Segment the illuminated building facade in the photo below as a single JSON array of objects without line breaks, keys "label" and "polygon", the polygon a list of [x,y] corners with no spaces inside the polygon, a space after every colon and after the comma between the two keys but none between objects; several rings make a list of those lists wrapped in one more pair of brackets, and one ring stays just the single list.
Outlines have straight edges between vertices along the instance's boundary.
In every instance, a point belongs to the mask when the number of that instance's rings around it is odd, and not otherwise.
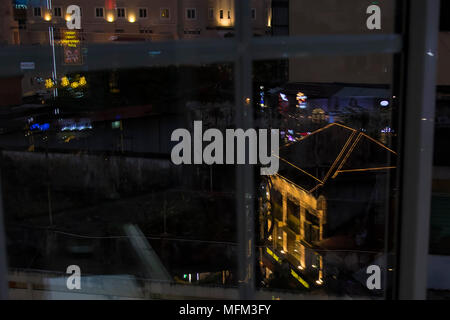
[{"label": "illuminated building facade", "polygon": [[[29,1],[27,5],[15,8],[15,16],[21,26],[20,33],[20,40],[22,44],[48,43],[48,32],[41,31],[47,31],[49,26],[59,29],[66,29],[66,10],[69,5],[76,4],[81,8],[81,19],[83,40],[89,42],[130,41],[152,41],[197,38],[218,38],[231,35],[235,24],[234,9],[234,1],[230,0],[158,0],[154,1],[144,0],[119,1],[105,0],[80,0],[75,2],[67,0],[60,0],[52,1],[52,6],[50,10],[45,1]],[[255,35],[264,35],[270,31],[270,0],[252,0],[252,21]]]},{"label": "illuminated building facade", "polygon": [[324,282],[343,281],[343,275],[339,275],[339,270],[348,269],[345,265],[349,259],[359,261],[372,261],[377,258],[376,254],[361,254],[360,252],[377,252],[382,244],[385,215],[382,204],[389,202],[389,194],[383,187],[395,168],[388,163],[397,156],[395,152],[364,133],[342,125],[333,123],[281,148],[279,174],[270,177],[266,185],[266,197],[270,204],[264,225],[267,229],[265,242],[267,246],[263,255],[262,263],[265,276],[269,278],[278,264],[285,263],[290,267],[293,281],[308,289],[314,286],[321,286]]}]

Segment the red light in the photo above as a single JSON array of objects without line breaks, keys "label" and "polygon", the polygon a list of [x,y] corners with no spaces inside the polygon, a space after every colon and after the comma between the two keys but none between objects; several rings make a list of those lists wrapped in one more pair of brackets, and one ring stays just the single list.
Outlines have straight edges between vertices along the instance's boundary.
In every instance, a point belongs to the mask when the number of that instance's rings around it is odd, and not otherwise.
[{"label": "red light", "polygon": [[116,6],[116,1],[114,0],[105,0],[105,6],[106,10],[111,10],[115,9],[117,5]]}]

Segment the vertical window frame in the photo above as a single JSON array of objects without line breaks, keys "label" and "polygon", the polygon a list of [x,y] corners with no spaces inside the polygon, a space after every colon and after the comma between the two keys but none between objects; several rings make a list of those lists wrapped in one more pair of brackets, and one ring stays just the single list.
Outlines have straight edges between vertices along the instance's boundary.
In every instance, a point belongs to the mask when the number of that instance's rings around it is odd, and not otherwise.
[{"label": "vertical window frame", "polygon": [[[42,8],[40,7],[33,7],[33,17],[42,17]],[[38,13],[38,14],[35,13],[39,12]]]},{"label": "vertical window frame", "polygon": [[[147,7],[139,7],[138,10],[138,15],[139,19],[148,19],[148,12],[149,12]],[[143,12],[145,12],[145,16],[141,16],[142,11]]]},{"label": "vertical window frame", "polygon": [[[62,17],[62,11],[63,13],[62,7],[58,6],[59,7],[54,7],[53,10],[53,16],[56,17]],[[57,14],[58,12],[56,11],[59,11],[59,15]]]},{"label": "vertical window frame", "polygon": [[[95,7],[94,10],[94,17],[100,19],[104,19],[105,17],[105,8],[103,7]],[[101,14],[101,16],[97,15],[97,10],[98,10],[101,9],[102,16]]]},{"label": "vertical window frame", "polygon": [[[185,9],[185,19],[190,21],[194,21],[197,20],[197,9],[195,8],[190,7]],[[192,12],[194,15],[194,17],[192,17]],[[191,15],[191,17],[188,16]]]},{"label": "vertical window frame", "polygon": [[208,10],[208,20],[214,20],[214,9],[213,7],[209,7]]},{"label": "vertical window frame", "polygon": [[[171,15],[170,8],[166,7],[161,7],[160,10],[159,16],[160,20],[166,21],[171,19]],[[167,14],[168,13],[166,17],[162,15],[164,14],[162,13],[166,10],[167,10]]]},{"label": "vertical window frame", "polygon": [[[116,18],[119,19],[127,19],[127,8],[125,7],[117,7],[116,10]],[[119,16],[119,11],[120,13],[123,9],[123,16]]]}]

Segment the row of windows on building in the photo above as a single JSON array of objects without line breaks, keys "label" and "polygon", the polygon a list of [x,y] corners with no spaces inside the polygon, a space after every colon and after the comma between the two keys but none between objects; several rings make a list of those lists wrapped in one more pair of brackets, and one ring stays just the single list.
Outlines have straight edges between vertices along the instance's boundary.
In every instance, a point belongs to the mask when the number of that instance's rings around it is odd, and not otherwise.
[{"label": "row of windows on building", "polygon": [[[186,19],[191,20],[197,19],[197,8],[186,8]],[[219,12],[219,19],[231,19],[231,10],[224,10],[220,9]],[[160,17],[164,19],[170,19],[170,8],[160,8]],[[105,18],[105,9],[102,7],[96,7],[94,15],[98,18]],[[116,12],[117,18],[126,18],[126,8],[116,8]],[[148,16],[147,8],[138,8],[138,14],[139,18],[147,18]],[[62,7],[53,7],[53,16],[58,17],[62,17]],[[42,16],[42,12],[41,7],[34,7],[33,12],[34,16],[38,17]],[[213,21],[214,18],[214,8],[208,8],[208,18]],[[252,8],[251,13],[252,19],[256,19],[256,9]]]},{"label": "row of windows on building", "polygon": [[[312,214],[309,210],[305,208],[305,213],[303,225],[304,231],[304,236],[303,240],[309,244],[313,244],[315,242],[320,240],[320,219],[316,215]],[[299,204],[295,203],[289,199],[287,199],[287,214],[286,225],[293,231],[297,234],[300,234],[300,228],[301,223],[300,214],[300,208]],[[273,191],[272,195],[274,208],[273,209],[274,216],[278,221],[283,221],[282,195],[277,191]],[[287,239],[281,236],[277,240],[282,240]]]}]

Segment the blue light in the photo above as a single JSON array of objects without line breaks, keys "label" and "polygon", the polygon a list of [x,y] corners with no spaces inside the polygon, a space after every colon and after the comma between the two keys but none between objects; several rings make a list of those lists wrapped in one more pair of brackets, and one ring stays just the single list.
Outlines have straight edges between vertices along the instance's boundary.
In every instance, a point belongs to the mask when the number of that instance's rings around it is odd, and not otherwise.
[{"label": "blue light", "polygon": [[25,0],[14,0],[14,4],[16,8],[22,8],[26,9],[27,7],[27,2],[29,1]]},{"label": "blue light", "polygon": [[50,126],[49,123],[45,123],[41,125],[42,124],[35,123],[30,126],[30,130],[36,130],[45,131],[49,130]]}]

